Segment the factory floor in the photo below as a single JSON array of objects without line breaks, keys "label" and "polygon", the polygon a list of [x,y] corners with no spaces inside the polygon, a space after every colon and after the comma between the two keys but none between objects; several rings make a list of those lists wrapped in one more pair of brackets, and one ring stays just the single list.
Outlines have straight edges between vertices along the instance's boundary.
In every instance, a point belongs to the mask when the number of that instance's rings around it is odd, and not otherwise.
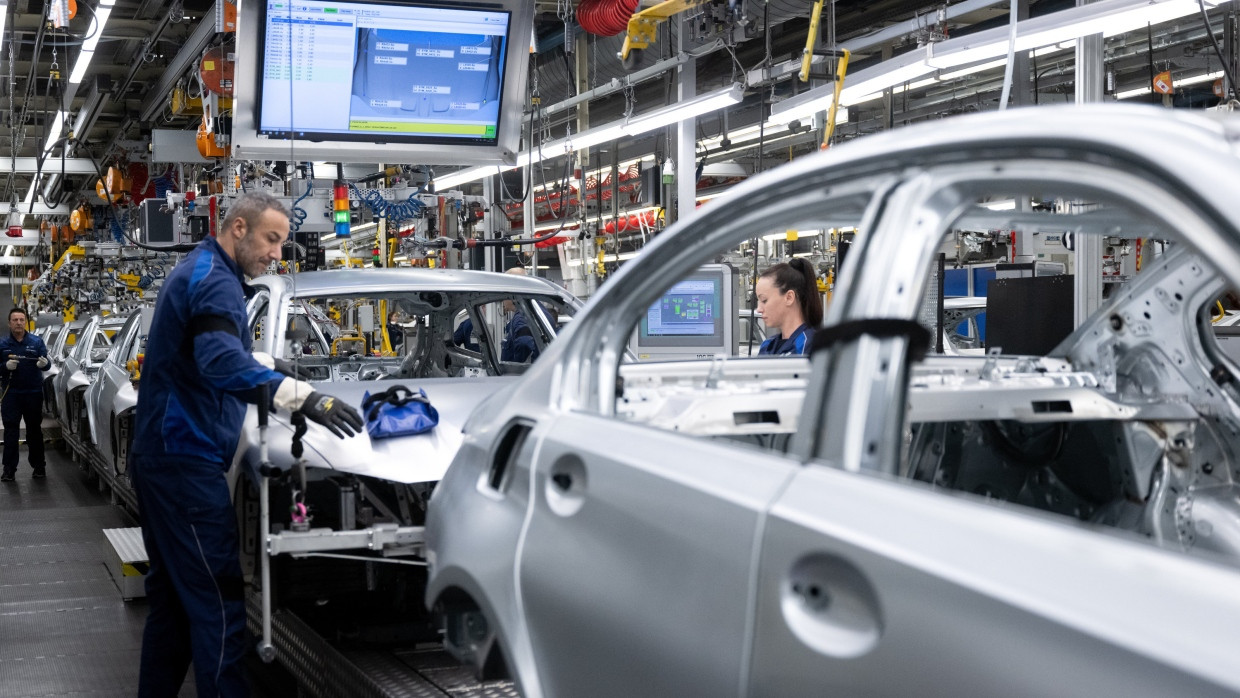
[{"label": "factory floor", "polygon": [[[134,696],[137,692],[140,651],[147,606],[143,599],[124,601],[106,566],[110,548],[102,529],[137,526],[131,516],[88,483],[78,465],[48,441],[46,479],[32,480],[24,443],[15,482],[0,482],[0,697],[15,698],[30,696]],[[191,675],[179,695],[196,696]],[[255,696],[280,695],[280,691],[262,690],[256,685]]]}]

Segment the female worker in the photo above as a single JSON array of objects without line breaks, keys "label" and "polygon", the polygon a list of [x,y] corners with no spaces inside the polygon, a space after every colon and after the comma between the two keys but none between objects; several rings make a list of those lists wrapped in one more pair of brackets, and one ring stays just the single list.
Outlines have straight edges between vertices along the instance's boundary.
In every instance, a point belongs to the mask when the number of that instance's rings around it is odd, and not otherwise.
[{"label": "female worker", "polygon": [[767,328],[779,329],[779,333],[766,339],[759,348],[759,355],[807,354],[814,329],[821,324],[823,315],[821,296],[818,290],[816,275],[810,263],[801,258],[793,258],[790,262],[773,265],[759,277],[756,287],[758,309]]}]

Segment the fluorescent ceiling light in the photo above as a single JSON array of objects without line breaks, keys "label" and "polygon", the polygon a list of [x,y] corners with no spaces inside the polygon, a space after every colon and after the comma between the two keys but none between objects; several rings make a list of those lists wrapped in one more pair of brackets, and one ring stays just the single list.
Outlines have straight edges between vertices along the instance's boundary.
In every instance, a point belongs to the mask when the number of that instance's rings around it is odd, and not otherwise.
[{"label": "fluorescent ceiling light", "polygon": [[[1173,80],[1174,86],[1184,86],[1213,81],[1223,77],[1224,73],[1220,71],[1190,77],[1178,78]],[[1134,97],[1151,94],[1153,90],[1148,86],[1115,93],[1115,99],[1122,100]]]},{"label": "fluorescent ceiling light", "polygon": [[[738,83],[728,87],[698,96],[687,101],[654,110],[629,119],[602,125],[562,139],[543,144],[531,151],[523,151],[518,156],[518,166],[527,166],[580,149],[615,140],[624,135],[635,136],[728,106],[739,103],[743,98],[743,89]],[[455,172],[435,179],[436,190],[444,190],[500,172],[501,166],[481,166]]]},{"label": "fluorescent ceiling light", "polygon": [[725,89],[703,94],[683,102],[665,107],[631,118],[623,129],[630,135],[636,135],[691,118],[715,111],[721,108],[739,103],[743,98],[743,90],[739,84],[734,84]]},{"label": "fluorescent ceiling light", "polygon": [[[857,72],[846,81],[840,97],[840,105],[851,105],[878,98],[885,89],[899,90],[902,83],[910,83],[910,89],[931,84],[916,79],[932,72],[972,64],[982,64],[938,76],[942,81],[1005,65],[1009,42],[1008,27],[996,27],[979,33],[928,45],[924,53],[913,51]],[[1093,34],[1113,36],[1198,13],[1197,0],[1100,0],[1096,2],[1018,22],[1015,50],[1035,50],[1035,56],[1072,48],[1076,39]],[[834,85],[828,83],[776,105],[770,117],[771,123],[786,123],[826,109],[832,104]]]},{"label": "fluorescent ceiling light", "polygon": [[1015,210],[1016,206],[1015,200],[1002,200],[998,201],[988,202],[980,204],[983,207],[993,211]]},{"label": "fluorescent ceiling light", "polygon": [[50,151],[53,146],[60,137],[63,127],[65,116],[64,110],[60,110],[56,114],[49,128],[47,139],[44,146],[44,152]]},{"label": "fluorescent ceiling light", "polygon": [[88,38],[84,40],[81,50],[70,74],[69,80],[70,84],[78,84],[82,81],[91,62],[96,48],[102,37],[104,27],[110,16],[112,2],[105,1],[96,9]]},{"label": "fluorescent ceiling light", "polygon": [[[806,230],[804,231],[797,231],[797,239],[802,239],[816,237],[822,234],[822,230]],[[787,232],[763,235],[762,240],[773,241],[787,240]]]},{"label": "fluorescent ceiling light", "polygon": [[0,49],[3,49],[4,35],[4,31],[7,18],[7,4],[0,4]]}]

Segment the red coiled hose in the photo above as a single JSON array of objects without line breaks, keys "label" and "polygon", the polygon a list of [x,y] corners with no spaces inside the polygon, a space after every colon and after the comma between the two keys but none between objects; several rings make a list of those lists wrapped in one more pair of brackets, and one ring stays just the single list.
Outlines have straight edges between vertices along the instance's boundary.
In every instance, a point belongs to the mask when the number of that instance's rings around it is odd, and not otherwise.
[{"label": "red coiled hose", "polygon": [[600,36],[613,36],[626,31],[629,20],[637,10],[640,0],[581,0],[576,12],[577,21],[583,29],[592,34]]}]

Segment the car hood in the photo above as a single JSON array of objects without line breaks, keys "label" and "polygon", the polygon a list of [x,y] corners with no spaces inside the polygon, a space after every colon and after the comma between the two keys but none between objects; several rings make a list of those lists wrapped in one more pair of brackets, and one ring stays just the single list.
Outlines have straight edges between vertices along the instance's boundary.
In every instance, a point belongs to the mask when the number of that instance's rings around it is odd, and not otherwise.
[{"label": "car hood", "polygon": [[[403,385],[412,390],[424,389],[439,415],[439,423],[431,432],[414,436],[372,439],[365,430],[352,438],[338,439],[322,426],[311,422],[303,439],[307,466],[327,468],[341,472],[405,483],[431,482],[441,480],[462,442],[462,427],[473,409],[486,398],[514,381],[517,377],[481,377],[477,378],[406,379],[378,381],[317,383],[315,389],[348,402],[360,411],[365,393],[377,393],[396,385]],[[287,468],[292,466],[292,429],[289,412],[280,411],[271,415],[267,437],[269,462]],[[260,462],[256,406],[248,408],[237,454],[251,468]]]}]

